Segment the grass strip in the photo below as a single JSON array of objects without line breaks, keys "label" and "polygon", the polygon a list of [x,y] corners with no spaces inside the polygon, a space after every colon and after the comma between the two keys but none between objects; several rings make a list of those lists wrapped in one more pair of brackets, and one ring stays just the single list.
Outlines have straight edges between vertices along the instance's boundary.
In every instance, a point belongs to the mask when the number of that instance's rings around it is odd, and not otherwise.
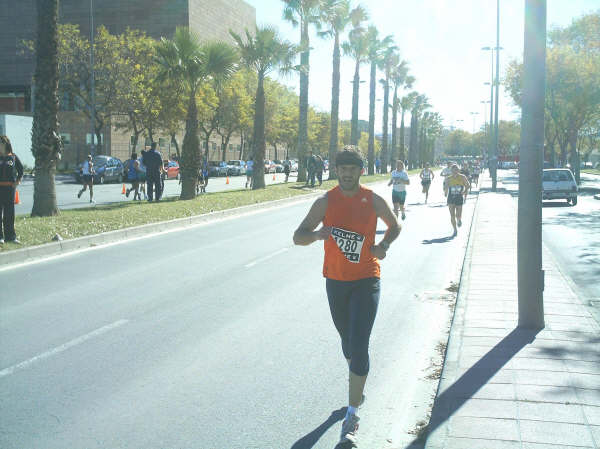
[{"label": "grass strip", "polygon": [[[65,240],[131,227],[209,213],[259,203],[305,195],[319,190],[323,191],[328,190],[337,185],[337,180],[323,182],[322,186],[313,188],[304,187],[304,183],[273,184],[259,190],[248,190],[242,189],[203,194],[192,200],[183,201],[176,198],[169,198],[157,203],[126,201],[105,205],[85,208],[62,210],[59,215],[51,217],[33,217],[22,215],[16,217],[15,226],[21,245],[6,243],[0,246],[0,252],[13,250],[28,246],[38,245],[51,242],[53,237],[58,234]],[[389,179],[389,175],[361,176],[361,184],[384,181]],[[418,173],[420,170],[411,170],[410,174]]]}]

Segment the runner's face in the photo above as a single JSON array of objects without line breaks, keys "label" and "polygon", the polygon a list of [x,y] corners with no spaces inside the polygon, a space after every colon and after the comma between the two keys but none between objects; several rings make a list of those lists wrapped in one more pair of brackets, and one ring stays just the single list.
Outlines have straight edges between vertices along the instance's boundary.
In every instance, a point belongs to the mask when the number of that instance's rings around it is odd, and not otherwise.
[{"label": "runner's face", "polygon": [[345,191],[352,191],[357,189],[359,184],[359,179],[361,175],[361,168],[356,165],[340,165],[336,167],[339,180],[339,184],[341,189]]}]

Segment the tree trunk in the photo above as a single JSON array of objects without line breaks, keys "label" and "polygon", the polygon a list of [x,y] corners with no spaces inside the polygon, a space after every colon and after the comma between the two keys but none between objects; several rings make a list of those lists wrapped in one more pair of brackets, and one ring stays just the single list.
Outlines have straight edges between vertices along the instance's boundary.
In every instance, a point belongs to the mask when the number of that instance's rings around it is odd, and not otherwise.
[{"label": "tree trunk", "polygon": [[302,45],[306,50],[301,53],[301,64],[303,69],[300,73],[300,87],[299,110],[298,154],[299,162],[299,168],[297,181],[302,182],[306,181],[306,153],[308,142],[308,107],[309,85],[309,30],[308,22],[305,20],[302,21],[301,41]]},{"label": "tree trunk", "polygon": [[264,170],[264,162],[266,146],[265,137],[265,103],[264,80],[264,75],[259,74],[258,79],[258,84],[255,103],[254,132],[254,149],[253,158],[254,162],[253,171],[253,190],[265,187]]},{"label": "tree trunk", "polygon": [[413,110],[411,114],[410,138],[409,143],[409,169],[415,168],[415,164],[417,144],[417,127],[418,123],[417,114],[416,110]]},{"label": "tree trunk", "polygon": [[53,216],[59,213],[56,200],[55,177],[56,165],[61,156],[62,145],[58,132],[58,98],[57,94],[59,77],[58,70],[58,0],[37,0],[37,30],[35,82],[35,106],[32,130],[32,151],[35,161],[34,199],[31,216]]},{"label": "tree trunk", "polygon": [[406,109],[402,108],[401,118],[400,139],[400,158],[403,162],[406,160],[405,139],[405,110]]},{"label": "tree trunk", "polygon": [[387,174],[388,170],[389,156],[388,150],[389,146],[388,137],[389,109],[389,76],[386,75],[385,83],[384,85],[383,126],[383,138],[381,156],[381,166],[380,164],[382,174]]},{"label": "tree trunk", "polygon": [[579,152],[577,151],[578,129],[574,128],[570,130],[569,136],[570,156],[571,169],[575,177],[575,179],[578,185],[579,185],[581,181],[580,172],[580,161]]},{"label": "tree trunk", "polygon": [[171,141],[175,146],[177,157],[178,157],[178,161],[181,161],[181,157],[179,145],[175,133],[171,133]]},{"label": "tree trunk", "polygon": [[329,174],[329,180],[337,179],[337,175],[335,169],[335,161],[338,145],[339,107],[340,85],[340,52],[339,33],[335,33],[333,60],[332,87],[331,114],[331,130],[329,148],[329,159],[330,163]]},{"label": "tree trunk", "polygon": [[359,138],[358,121],[359,94],[360,74],[360,64],[358,60],[356,61],[355,71],[353,83],[352,113],[351,128],[351,145],[356,146],[358,145]]},{"label": "tree trunk", "polygon": [[397,92],[399,87],[395,86],[393,99],[392,118],[392,134],[391,149],[390,160],[391,164],[390,169],[394,170],[396,166],[397,156],[397,126],[398,104],[398,99]]},{"label": "tree trunk", "polygon": [[182,150],[182,171],[181,175],[182,179],[182,189],[180,197],[181,200],[187,200],[195,198],[197,186],[197,178],[199,166],[200,142],[198,135],[197,106],[196,103],[196,92],[192,90],[188,103],[188,111],[186,123],[186,128]]},{"label": "tree trunk", "polygon": [[376,63],[371,61],[370,84],[370,92],[369,115],[369,127],[368,150],[368,175],[374,175],[375,142],[375,119],[376,73]]}]

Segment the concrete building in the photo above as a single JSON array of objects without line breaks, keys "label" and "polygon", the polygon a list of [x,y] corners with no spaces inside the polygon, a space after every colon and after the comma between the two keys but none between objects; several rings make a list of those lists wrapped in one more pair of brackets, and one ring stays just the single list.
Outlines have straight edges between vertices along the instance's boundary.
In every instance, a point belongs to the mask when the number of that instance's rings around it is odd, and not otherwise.
[{"label": "concrete building", "polygon": [[[198,33],[201,39],[231,41],[229,28],[241,33],[245,28],[254,29],[256,22],[256,10],[242,0],[94,0],[93,14],[95,27],[103,25],[113,34],[120,34],[128,28],[144,30],[150,37],[157,39],[163,36],[172,37],[177,26],[186,26]],[[32,114],[32,82],[35,66],[34,58],[23,48],[22,41],[35,39],[36,21],[35,0],[0,0],[0,98],[0,113]],[[90,150],[92,140],[89,121],[82,113],[62,111],[60,116],[61,132],[65,145],[62,164],[68,166],[75,164]],[[90,24],[90,1],[78,0],[60,0],[59,23],[78,24],[83,36],[89,36]],[[123,159],[128,159],[130,136],[118,132],[109,124],[103,134],[104,152]],[[235,150],[240,140],[235,138],[231,144],[232,151],[226,155],[229,160],[238,158]],[[163,152],[169,152],[170,140],[160,136],[159,140]],[[217,135],[213,143],[218,146]]]}]

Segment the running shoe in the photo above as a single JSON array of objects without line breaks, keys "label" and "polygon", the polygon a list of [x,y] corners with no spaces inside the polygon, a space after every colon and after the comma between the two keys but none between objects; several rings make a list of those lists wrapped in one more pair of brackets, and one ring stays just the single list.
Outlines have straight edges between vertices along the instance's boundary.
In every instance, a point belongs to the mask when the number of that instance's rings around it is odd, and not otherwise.
[{"label": "running shoe", "polygon": [[458,219],[457,223],[458,227],[461,227],[462,225],[462,223],[460,219]]},{"label": "running shoe", "polygon": [[4,239],[0,238],[0,244],[4,244],[5,243]]},{"label": "running shoe", "polygon": [[357,415],[350,415],[349,418],[343,421],[339,444],[342,444],[348,442],[352,443],[352,447],[356,447],[357,443],[357,432],[359,427],[358,423],[360,419]]},{"label": "running shoe", "polygon": [[456,237],[457,235],[457,231],[455,228],[452,235],[452,237]]},{"label": "running shoe", "polygon": [[81,196],[82,194],[82,193],[80,190],[77,195],[78,200]]},{"label": "running shoe", "polygon": [[406,216],[404,212],[403,211],[401,216],[402,220],[405,220]]}]

